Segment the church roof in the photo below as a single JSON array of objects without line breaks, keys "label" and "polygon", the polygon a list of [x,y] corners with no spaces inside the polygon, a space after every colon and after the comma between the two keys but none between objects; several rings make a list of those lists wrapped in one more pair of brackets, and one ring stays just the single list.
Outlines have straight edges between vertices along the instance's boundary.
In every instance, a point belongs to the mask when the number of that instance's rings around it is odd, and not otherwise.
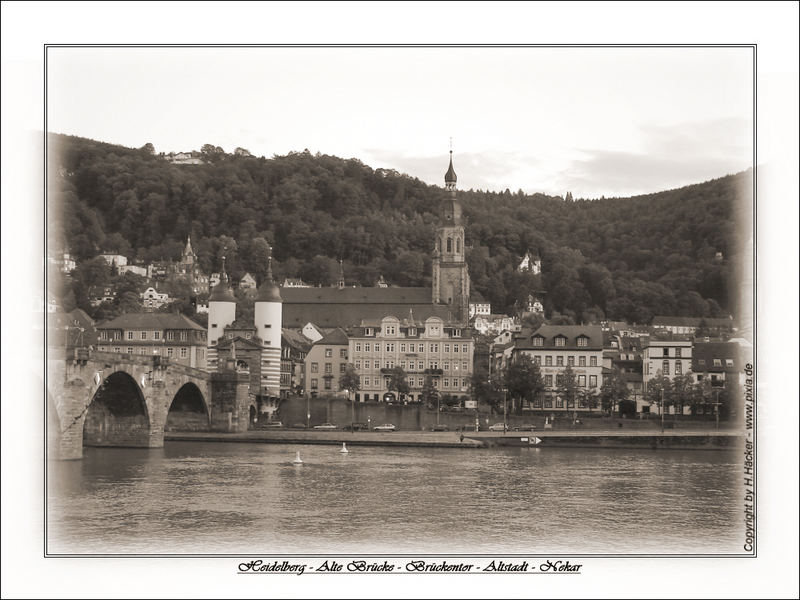
[{"label": "church roof", "polygon": [[[383,288],[375,287],[337,288],[291,288],[287,287],[281,289],[281,295],[285,304],[408,304],[431,303],[432,295],[431,289],[426,287],[391,287]],[[315,319],[307,319],[316,323]]]}]

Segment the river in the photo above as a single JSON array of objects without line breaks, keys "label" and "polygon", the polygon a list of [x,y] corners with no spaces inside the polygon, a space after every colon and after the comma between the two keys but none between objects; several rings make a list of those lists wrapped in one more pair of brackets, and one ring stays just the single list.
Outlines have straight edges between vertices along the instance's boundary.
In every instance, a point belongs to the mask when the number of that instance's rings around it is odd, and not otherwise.
[{"label": "river", "polygon": [[[48,476],[48,552],[53,554],[168,553],[318,554],[417,553],[441,554],[666,553],[739,553],[743,539],[740,453],[731,451],[502,448],[477,450],[417,448],[357,447],[342,455],[338,446],[233,443],[168,442],[160,449],[85,448],[83,461],[50,462]],[[305,464],[291,464],[298,450]]]}]

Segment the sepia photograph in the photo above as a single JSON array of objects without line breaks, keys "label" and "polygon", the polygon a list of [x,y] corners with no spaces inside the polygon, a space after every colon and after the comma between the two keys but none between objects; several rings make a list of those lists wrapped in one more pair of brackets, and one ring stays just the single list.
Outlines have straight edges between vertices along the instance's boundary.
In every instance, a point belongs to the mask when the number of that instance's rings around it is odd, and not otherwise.
[{"label": "sepia photograph", "polygon": [[326,43],[323,36],[269,43],[139,43],[134,36],[90,43],[66,37],[42,41],[41,130],[27,133],[38,149],[39,181],[31,195],[38,248],[31,298],[34,341],[21,355],[36,366],[26,378],[34,417],[28,434],[39,455],[29,466],[40,487],[37,545],[44,560],[147,559],[176,559],[193,571],[212,558],[229,574],[388,576],[398,574],[448,577],[550,575],[585,577],[600,561],[696,559],[698,565],[752,565],[759,555],[763,468],[759,456],[764,378],[759,283],[762,193],[759,126],[759,47],[752,38],[734,37],[726,43],[651,43],[495,42]]}]

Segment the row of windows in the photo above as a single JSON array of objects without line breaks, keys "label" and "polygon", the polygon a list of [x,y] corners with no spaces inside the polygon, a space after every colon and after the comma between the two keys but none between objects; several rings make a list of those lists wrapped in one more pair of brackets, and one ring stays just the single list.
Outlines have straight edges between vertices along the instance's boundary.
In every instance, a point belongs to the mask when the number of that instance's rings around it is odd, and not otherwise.
[{"label": "row of windows", "polygon": [[[163,355],[169,357],[173,357],[188,358],[188,348],[184,347],[176,348],[170,347],[153,349],[144,347],[139,347],[135,349],[132,347],[127,347],[124,351],[128,354],[151,355]],[[203,359],[205,350],[203,348],[197,348],[197,359]],[[113,352],[118,353],[122,352],[122,348],[118,346],[114,346]],[[100,347],[100,351],[109,351],[110,347]]]},{"label": "row of windows", "polygon": [[[384,325],[383,336],[393,336],[399,334],[395,324]],[[429,337],[438,337],[442,333],[438,325],[432,325],[427,333]],[[381,330],[371,327],[366,327],[363,334],[367,337],[372,337],[376,335],[376,332]],[[450,337],[461,337],[462,333],[462,329],[453,329],[450,333]],[[417,335],[417,328],[408,328],[407,333],[408,337],[413,337]]]},{"label": "row of windows", "polygon": [[[446,377],[441,380],[441,387],[448,389],[466,389],[469,385],[469,378],[450,378]],[[384,387],[388,389],[389,378],[377,376],[373,377],[369,376],[362,376],[361,381],[363,387]],[[424,388],[424,377],[409,377],[407,380],[408,385],[413,388]],[[439,388],[439,378],[433,378],[433,386]],[[312,378],[312,388],[314,387],[313,380]]]},{"label": "row of windows", "polygon": [[[661,369],[662,375],[666,376],[670,376],[670,360],[663,360],[662,362]],[[676,361],[675,364],[674,375],[682,375],[682,361]],[[655,375],[652,363],[648,363],[647,368],[647,375]]]},{"label": "row of windows", "polygon": [[[446,360],[441,363],[444,371],[456,371],[460,370],[469,371],[469,361],[452,361]],[[381,369],[381,360],[354,360],[355,370],[359,371],[363,368],[364,370],[377,369]],[[417,370],[421,371],[425,369],[425,361],[421,360],[417,361],[411,360],[402,360],[397,363],[399,367],[405,370]],[[431,360],[427,362],[429,369],[439,369],[440,364],[438,360]],[[383,368],[394,368],[396,362],[390,359],[383,362]]]},{"label": "row of windows", "polygon": [[[715,358],[713,361],[713,367],[722,367],[722,359]],[[725,359],[725,366],[730,368],[734,367],[734,363],[733,359]],[[705,359],[698,359],[698,364],[705,367],[706,363]]]},{"label": "row of windows", "polygon": [[[425,344],[421,342],[419,343],[399,343],[399,351],[412,353],[419,352],[425,352]],[[453,353],[469,353],[469,344],[456,344],[442,343],[444,353],[450,353],[452,348]],[[439,343],[428,343],[428,351],[432,353],[439,353]],[[395,342],[388,342],[384,344],[385,352],[394,352],[396,347]],[[372,352],[373,344],[366,342],[363,345],[363,352]],[[362,342],[355,342],[355,352],[362,352]],[[377,341],[374,345],[374,352],[381,352],[381,344]]]},{"label": "row of windows", "polygon": [[[181,341],[188,341],[188,331],[167,331],[166,334],[165,339],[169,341],[173,341],[178,338]],[[162,339],[162,331],[140,331],[139,334],[138,339],[145,340],[149,339],[158,340]],[[126,339],[131,340],[137,339],[136,332],[132,331],[126,331]],[[106,331],[100,331],[100,339],[106,339]],[[114,332],[114,339],[119,339],[119,332]],[[180,335],[176,339],[176,333]]]},{"label": "row of windows", "polygon": [[[584,336],[580,336],[576,338],[578,347],[587,347],[589,338]],[[566,337],[559,336],[554,338],[555,346],[560,347],[564,347],[566,344]],[[543,346],[545,338],[541,336],[537,336],[533,338],[533,346]]]},{"label": "row of windows", "polygon": [[[325,363],[324,367],[326,375],[333,373],[333,363]],[[315,362],[311,362],[311,373],[319,373],[319,363]],[[346,369],[346,363],[339,363],[339,373],[345,373]]]},{"label": "row of windows", "polygon": [[[326,348],[325,351],[325,357],[330,359],[333,355],[333,349],[331,348]],[[343,359],[347,359],[347,349],[340,349],[339,352],[339,357]]]},{"label": "row of windows", "polygon": [[[577,383],[578,387],[586,387],[587,379],[586,375],[577,375]],[[553,374],[544,375],[545,387],[553,387]],[[593,388],[597,387],[597,375],[590,375],[588,379],[589,387]],[[557,387],[562,387],[564,384],[564,374],[557,374],[555,379]]]},{"label": "row of windows", "polygon": [[[586,366],[586,356],[579,356],[577,359],[577,366],[584,367]],[[547,355],[544,358],[544,362],[545,366],[553,366],[553,356]],[[572,366],[576,366],[576,357],[571,355],[567,357],[567,365]],[[556,361],[555,366],[564,366],[564,355],[560,355],[556,357]],[[589,356],[589,366],[593,367],[597,367],[597,356]],[[541,356],[534,356],[533,361],[541,366],[542,363]]]}]

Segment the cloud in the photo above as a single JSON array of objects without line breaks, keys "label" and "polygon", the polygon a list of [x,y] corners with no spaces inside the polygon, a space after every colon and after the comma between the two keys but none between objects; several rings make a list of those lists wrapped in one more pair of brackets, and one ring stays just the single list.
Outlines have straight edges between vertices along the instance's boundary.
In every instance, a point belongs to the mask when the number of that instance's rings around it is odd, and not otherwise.
[{"label": "cloud", "polygon": [[732,118],[696,123],[683,123],[672,126],[645,126],[640,128],[643,150],[638,152],[593,149],[581,150],[584,157],[573,161],[557,175],[558,188],[572,190],[574,197],[627,196],[671,189],[741,171],[752,165],[752,130],[749,120]]},{"label": "cloud", "polygon": [[[454,168],[457,174],[459,189],[476,189],[503,190],[507,187],[511,187],[512,175],[522,169],[534,167],[538,161],[533,158],[507,152],[488,152],[484,153],[454,153]],[[444,175],[448,168],[449,158],[447,154],[439,154],[435,156],[409,156],[382,149],[367,149],[365,162],[375,168],[380,167],[391,168],[418,178],[426,183],[440,186],[444,186]]]}]

